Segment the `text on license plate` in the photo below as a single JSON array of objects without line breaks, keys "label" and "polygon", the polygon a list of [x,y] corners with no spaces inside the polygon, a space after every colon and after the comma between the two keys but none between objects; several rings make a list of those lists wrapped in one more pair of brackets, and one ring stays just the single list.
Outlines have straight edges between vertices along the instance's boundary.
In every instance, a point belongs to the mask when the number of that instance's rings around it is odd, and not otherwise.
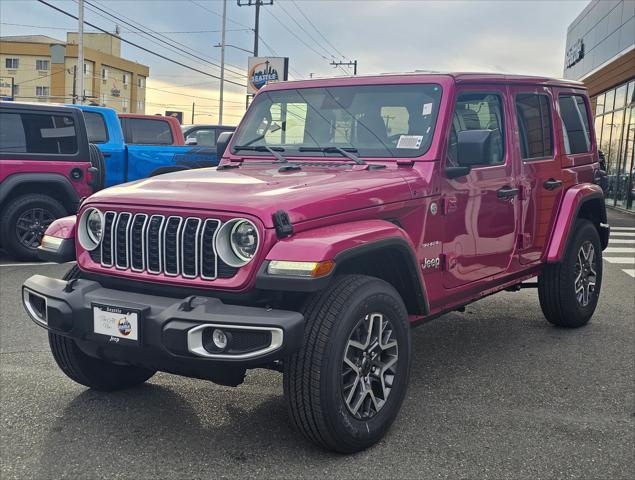
[{"label": "text on license plate", "polygon": [[94,332],[112,337],[137,341],[139,337],[138,312],[118,307],[104,306],[97,306],[93,305],[94,323]]}]

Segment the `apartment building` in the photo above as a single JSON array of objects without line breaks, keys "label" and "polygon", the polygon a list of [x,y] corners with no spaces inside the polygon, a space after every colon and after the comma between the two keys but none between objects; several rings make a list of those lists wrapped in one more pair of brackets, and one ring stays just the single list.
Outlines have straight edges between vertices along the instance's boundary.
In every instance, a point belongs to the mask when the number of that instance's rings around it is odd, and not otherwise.
[{"label": "apartment building", "polygon": [[111,107],[119,112],[136,113],[145,113],[146,83],[149,73],[149,67],[121,57],[121,40],[116,36],[100,33],[84,33],[84,65],[79,69],[77,64],[78,50],[78,33],[68,32],[66,42],[42,35],[0,37],[0,97],[17,101],[37,101],[55,103],[66,103],[79,102],[81,98],[79,87],[79,74],[84,76],[84,102]]}]

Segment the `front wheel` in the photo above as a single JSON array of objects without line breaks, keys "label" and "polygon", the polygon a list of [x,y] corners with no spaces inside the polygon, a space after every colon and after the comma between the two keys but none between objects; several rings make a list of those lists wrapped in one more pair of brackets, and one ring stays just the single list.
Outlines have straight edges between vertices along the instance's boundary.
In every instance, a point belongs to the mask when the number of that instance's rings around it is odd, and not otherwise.
[{"label": "front wheel", "polygon": [[583,326],[589,321],[595,310],[598,303],[602,280],[602,250],[599,235],[596,228],[589,220],[579,219],[573,226],[573,236],[566,249],[563,258],[559,263],[546,265],[538,278],[538,290],[541,307],[546,319],[551,323],[558,326],[572,328]]},{"label": "front wheel", "polygon": [[407,388],[410,366],[410,332],[406,309],[400,296],[391,285],[377,278],[360,275],[347,275],[336,278],[328,288],[310,297],[305,306],[305,334],[303,347],[285,362],[284,383],[285,394],[293,422],[308,439],[322,447],[344,453],[352,453],[369,447],[382,438],[398,414]]}]

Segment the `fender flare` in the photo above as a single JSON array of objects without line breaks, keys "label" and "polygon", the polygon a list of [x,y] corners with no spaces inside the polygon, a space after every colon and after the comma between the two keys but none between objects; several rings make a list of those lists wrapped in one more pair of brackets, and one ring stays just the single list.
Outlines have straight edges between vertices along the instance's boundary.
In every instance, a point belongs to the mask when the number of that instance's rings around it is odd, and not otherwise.
[{"label": "fender flare", "polygon": [[[326,288],[338,271],[340,265],[354,258],[377,251],[391,249],[399,252],[404,258],[407,269],[408,282],[415,290],[417,304],[420,311],[425,314],[429,311],[425,286],[418,267],[414,246],[405,231],[393,223],[383,220],[375,219],[328,226],[302,232],[278,241],[268,253],[257,274],[256,287],[261,289],[285,291],[312,292]],[[332,259],[335,263],[335,268],[329,275],[318,278],[306,278],[287,276],[272,276],[266,271],[271,260],[308,261],[318,262]]]},{"label": "fender flare", "polygon": [[17,187],[26,183],[49,184],[53,184],[61,188],[64,192],[69,204],[76,209],[80,201],[80,197],[73,187],[69,179],[60,174],[52,173],[17,173],[9,176],[0,184],[0,204],[4,204],[5,201],[10,198],[11,192]]},{"label": "fender flare", "polygon": [[584,183],[573,187],[566,191],[562,199],[554,224],[546,255],[546,261],[549,263],[555,263],[560,261],[573,233],[572,227],[579,216],[580,211],[585,204],[593,201],[602,205],[599,212],[599,218],[600,224],[597,225],[600,236],[603,250],[608,244],[609,230],[603,192],[600,186],[594,184]]}]

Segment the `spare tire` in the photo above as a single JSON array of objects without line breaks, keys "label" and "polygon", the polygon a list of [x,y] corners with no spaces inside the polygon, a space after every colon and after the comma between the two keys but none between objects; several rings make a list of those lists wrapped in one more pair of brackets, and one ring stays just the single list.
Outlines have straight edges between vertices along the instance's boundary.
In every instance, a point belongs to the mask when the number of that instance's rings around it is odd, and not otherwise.
[{"label": "spare tire", "polygon": [[91,184],[93,188],[93,192],[96,192],[104,188],[106,171],[105,162],[104,157],[100,149],[94,144],[90,143],[89,145],[89,149],[91,166],[98,170],[92,174],[93,179]]}]

